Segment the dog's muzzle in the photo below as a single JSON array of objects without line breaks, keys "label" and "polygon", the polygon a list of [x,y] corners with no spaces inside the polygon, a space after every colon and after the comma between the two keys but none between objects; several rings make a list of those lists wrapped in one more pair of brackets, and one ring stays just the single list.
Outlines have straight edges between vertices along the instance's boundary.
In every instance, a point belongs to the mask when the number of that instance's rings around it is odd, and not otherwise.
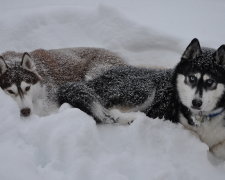
[{"label": "dog's muzzle", "polygon": [[28,117],[31,113],[31,109],[29,108],[23,108],[22,110],[21,108],[20,114],[21,112],[21,116]]}]

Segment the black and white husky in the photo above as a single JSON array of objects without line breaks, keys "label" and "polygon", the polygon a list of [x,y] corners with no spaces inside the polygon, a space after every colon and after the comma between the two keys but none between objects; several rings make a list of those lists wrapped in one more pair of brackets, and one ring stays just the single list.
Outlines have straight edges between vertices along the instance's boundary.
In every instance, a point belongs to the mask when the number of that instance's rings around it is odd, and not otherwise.
[{"label": "black and white husky", "polygon": [[40,115],[45,115],[58,106],[56,95],[57,89],[60,84],[71,81],[82,80],[86,78],[89,79],[101,71],[104,71],[114,65],[123,64],[123,60],[116,54],[107,50],[98,48],[66,48],[64,49],[44,50],[40,49],[27,53],[18,53],[10,51],[2,54],[0,57],[0,86],[2,90],[16,101],[20,109],[21,115],[26,117],[33,113]]},{"label": "black and white husky", "polygon": [[[120,108],[132,111],[139,111],[143,112],[148,116],[154,118],[162,118],[181,123],[187,128],[192,130],[198,134],[201,140],[207,144],[212,152],[213,152],[219,157],[225,158],[225,45],[223,45],[217,50],[206,48],[201,48],[198,39],[193,39],[182,55],[181,60],[174,69],[160,70],[134,67],[122,65],[114,68],[91,80],[84,82],[80,82],[66,83],[59,89],[58,96],[60,104],[67,102],[94,117],[97,122],[107,122],[111,123],[118,122],[123,118],[123,114],[114,113],[113,108]],[[127,121],[132,121],[132,117],[127,119]]]},{"label": "black and white husky", "polygon": [[183,54],[181,61],[176,67],[174,75],[174,83],[177,95],[177,101],[179,102],[178,119],[185,127],[192,130],[197,133],[201,140],[209,146],[210,151],[214,153],[217,156],[225,159],[225,45],[220,46],[217,50],[206,48],[201,48],[198,40],[194,39]]}]

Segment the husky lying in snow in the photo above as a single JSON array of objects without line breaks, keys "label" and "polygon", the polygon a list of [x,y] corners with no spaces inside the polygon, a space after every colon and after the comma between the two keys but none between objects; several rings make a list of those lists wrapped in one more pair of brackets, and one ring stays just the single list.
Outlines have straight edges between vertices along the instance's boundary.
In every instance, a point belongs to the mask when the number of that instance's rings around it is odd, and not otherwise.
[{"label": "husky lying in snow", "polygon": [[104,71],[115,65],[119,65],[123,64],[123,60],[116,54],[103,49],[93,48],[71,48],[69,49],[65,49],[45,50],[41,49],[33,51],[30,54],[26,53],[7,52],[0,56],[0,86],[6,94],[10,95],[18,104],[22,116],[28,116],[32,113],[43,115],[47,114],[57,103],[56,93],[59,85],[67,82],[81,80],[85,78],[93,77],[98,75],[100,71]]},{"label": "husky lying in snow", "polygon": [[174,81],[177,97],[177,102],[179,102],[179,110],[176,118],[187,128],[197,133],[201,140],[209,146],[210,151],[214,153],[218,157],[225,159],[225,45],[220,46],[217,50],[206,48],[201,48],[198,40],[194,39],[184,53],[180,62],[175,69],[174,76]]},{"label": "husky lying in snow", "polygon": [[[110,123],[119,122],[121,119],[120,115],[113,113],[110,109],[116,107],[129,109],[131,111],[140,111],[146,113],[147,116],[154,118],[162,118],[181,123],[187,128],[192,130],[198,134],[201,140],[207,144],[212,152],[218,156],[225,158],[225,45],[223,45],[217,50],[206,48],[201,48],[198,40],[194,38],[182,55],[181,60],[174,69],[162,70],[140,68],[128,66],[120,66],[113,68],[99,76],[91,80],[87,81],[68,83],[64,84],[59,90],[58,95],[60,105],[65,102],[69,103],[73,106],[79,108],[93,117],[98,122]],[[127,120],[132,122],[132,119]]]}]

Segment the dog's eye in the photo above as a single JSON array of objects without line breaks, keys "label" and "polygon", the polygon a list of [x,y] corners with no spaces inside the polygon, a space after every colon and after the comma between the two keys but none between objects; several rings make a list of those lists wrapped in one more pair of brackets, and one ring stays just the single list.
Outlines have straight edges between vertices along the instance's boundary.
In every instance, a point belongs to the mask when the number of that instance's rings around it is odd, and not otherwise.
[{"label": "dog's eye", "polygon": [[189,82],[192,84],[196,83],[197,79],[195,76],[191,75],[189,77]]},{"label": "dog's eye", "polygon": [[27,86],[25,89],[25,91],[29,91],[30,90],[30,86]]},{"label": "dog's eye", "polygon": [[16,94],[11,90],[6,90],[8,91],[8,93],[12,94]]},{"label": "dog's eye", "polygon": [[209,87],[211,87],[214,83],[215,81],[213,79],[209,79],[205,81],[206,85]]}]

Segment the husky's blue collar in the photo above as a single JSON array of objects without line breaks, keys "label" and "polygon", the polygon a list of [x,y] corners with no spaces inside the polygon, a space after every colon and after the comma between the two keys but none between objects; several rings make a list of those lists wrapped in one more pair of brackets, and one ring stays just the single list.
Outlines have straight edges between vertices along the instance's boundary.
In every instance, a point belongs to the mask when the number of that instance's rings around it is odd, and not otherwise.
[{"label": "husky's blue collar", "polygon": [[203,114],[201,111],[199,114],[193,116],[193,119],[192,119],[195,126],[200,126],[201,123],[203,123],[208,120],[212,120],[211,119],[216,117],[222,114],[225,110],[225,108],[220,108],[215,110],[209,114],[205,115],[207,114]]},{"label": "husky's blue collar", "polygon": [[195,126],[199,126],[206,121],[210,121],[211,119],[216,117],[222,114],[225,110],[225,108],[220,108],[215,110],[209,114],[203,114],[201,111],[199,114],[192,116],[193,123]]},{"label": "husky's blue collar", "polygon": [[221,108],[217,110],[216,110],[213,112],[207,115],[208,119],[209,117],[210,119],[215,117],[221,114],[225,111],[225,108]]}]

